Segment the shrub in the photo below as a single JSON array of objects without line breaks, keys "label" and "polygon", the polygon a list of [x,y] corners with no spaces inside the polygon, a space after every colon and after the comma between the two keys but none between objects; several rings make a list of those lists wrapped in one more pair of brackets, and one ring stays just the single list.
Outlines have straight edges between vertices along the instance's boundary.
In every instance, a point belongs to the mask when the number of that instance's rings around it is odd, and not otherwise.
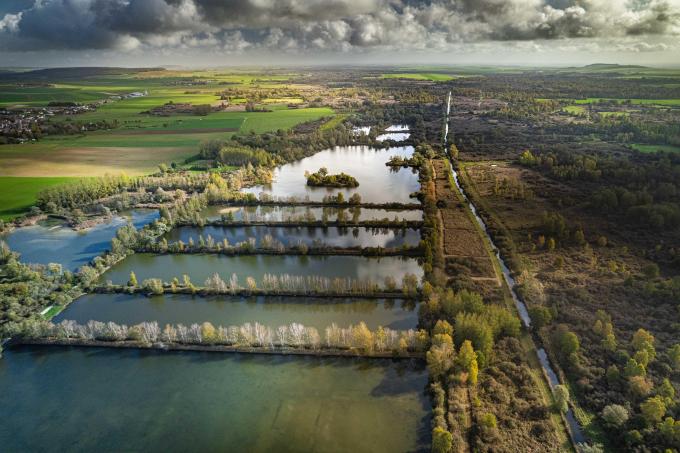
[{"label": "shrub", "polygon": [[491,413],[486,413],[481,416],[479,421],[481,426],[485,429],[488,430],[492,430],[496,428],[497,428],[497,420],[495,415]]},{"label": "shrub", "polygon": [[563,385],[556,385],[553,390],[553,394],[555,401],[555,405],[558,410],[563,413],[566,413],[568,409],[568,405],[570,396],[567,387]]},{"label": "shrub", "polygon": [[657,423],[661,421],[666,412],[666,407],[663,399],[659,396],[648,398],[648,399],[640,405],[640,407],[643,417],[648,424],[652,425]]},{"label": "shrub", "polygon": [[622,426],[628,421],[629,417],[629,413],[627,409],[623,406],[615,404],[610,404],[603,409],[602,413],[602,417],[605,422],[610,426],[617,428]]},{"label": "shrub", "polygon": [[448,431],[440,427],[434,427],[432,434],[432,453],[447,453],[451,450],[452,444],[452,434]]},{"label": "shrub", "polygon": [[154,295],[161,295],[164,293],[163,284],[160,279],[147,279],[143,281],[142,286],[145,290]]}]

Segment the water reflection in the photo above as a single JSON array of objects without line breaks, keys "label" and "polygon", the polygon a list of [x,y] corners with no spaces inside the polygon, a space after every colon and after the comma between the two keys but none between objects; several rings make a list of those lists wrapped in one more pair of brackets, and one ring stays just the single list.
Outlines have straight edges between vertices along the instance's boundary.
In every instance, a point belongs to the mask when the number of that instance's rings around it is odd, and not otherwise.
[{"label": "water reflection", "polygon": [[175,277],[181,278],[186,273],[196,285],[202,285],[208,277],[217,272],[227,281],[233,273],[237,275],[240,283],[244,286],[246,277],[250,276],[260,283],[264,274],[317,275],[332,278],[345,278],[368,279],[381,283],[388,277],[393,277],[399,283],[406,273],[414,274],[420,278],[424,272],[415,258],[389,257],[372,258],[351,256],[274,256],[266,255],[244,256],[202,255],[168,255],[134,254],[113,267],[102,276],[101,281],[111,280],[115,284],[124,284],[129,280],[130,272],[134,271],[139,281],[149,278],[160,278],[165,281],[170,281]]},{"label": "water reflection", "polygon": [[0,364],[0,407],[9,415],[0,426],[0,443],[5,452],[48,451],[302,451],[323,450],[381,452],[420,451],[429,447],[429,403],[424,391],[427,384],[427,375],[422,362],[203,353],[185,353],[100,349],[20,347],[8,350]]},{"label": "water reflection", "polygon": [[60,263],[66,269],[75,270],[110,248],[110,243],[117,230],[129,221],[139,228],[159,217],[158,210],[136,209],[124,213],[120,216],[113,217],[110,221],[103,223],[82,231],[75,231],[59,222],[51,221],[41,223],[36,225],[19,228],[8,234],[3,238],[13,250],[20,253],[22,262],[39,264]]},{"label": "water reflection", "polygon": [[393,219],[404,220],[422,220],[424,214],[419,210],[391,210],[355,207],[346,208],[324,207],[285,206],[209,206],[200,213],[206,220],[218,220],[224,217],[236,221],[275,221],[308,220],[320,220],[335,221],[339,218],[355,221]]},{"label": "water reflection", "polygon": [[396,248],[404,245],[415,246],[420,242],[420,231],[413,229],[391,229],[349,228],[327,227],[323,228],[313,227],[281,227],[261,226],[239,227],[219,227],[207,226],[202,228],[194,227],[184,227],[176,228],[165,236],[169,242],[181,240],[187,244],[190,238],[197,244],[200,234],[205,238],[211,236],[217,243],[226,238],[231,245],[254,237],[259,245],[264,237],[269,236],[287,246],[293,246],[301,242],[311,246],[319,246],[323,245],[341,247],[379,247]]},{"label": "water reflection", "polygon": [[401,330],[415,328],[417,324],[416,304],[412,301],[351,298],[344,299],[283,297],[247,297],[225,296],[201,297],[168,294],[158,297],[148,297],[140,295],[112,294],[83,295],[55,318],[54,323],[67,319],[83,324],[91,320],[131,325],[146,321],[157,321],[160,325],[181,323],[186,325],[208,321],[216,325],[240,325],[247,322],[256,322],[274,328],[294,322],[316,328],[321,332],[333,323],[345,327],[364,321],[371,330],[380,326]]},{"label": "water reflection", "polygon": [[[312,156],[293,163],[287,164],[275,170],[273,183],[267,186],[258,186],[243,191],[256,194],[263,192],[276,197],[294,197],[316,201],[321,201],[325,195],[336,195],[342,192],[347,200],[353,193],[360,193],[362,201],[376,203],[399,202],[405,203],[414,202],[410,195],[419,189],[417,174],[410,169],[403,169],[398,172],[390,172],[386,164],[392,156],[410,157],[414,151],[412,146],[377,149],[364,146],[346,146],[320,152]],[[331,174],[344,172],[354,176],[360,184],[359,188],[347,189],[310,187],[306,185],[305,171],[315,171],[325,166]]]}]

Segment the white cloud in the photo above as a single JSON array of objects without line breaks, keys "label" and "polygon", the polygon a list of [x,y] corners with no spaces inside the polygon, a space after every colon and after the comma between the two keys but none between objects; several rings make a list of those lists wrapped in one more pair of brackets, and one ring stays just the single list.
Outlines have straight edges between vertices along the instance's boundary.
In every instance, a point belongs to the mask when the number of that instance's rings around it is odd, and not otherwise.
[{"label": "white cloud", "polygon": [[[45,50],[111,49],[123,52],[139,49],[191,48],[211,51],[242,52],[248,49],[299,53],[330,52],[361,52],[377,50],[447,51],[474,43],[495,42],[528,42],[527,49],[541,49],[540,41],[550,40],[588,47],[594,38],[610,50],[627,49],[637,52],[663,47],[658,43],[650,42],[648,36],[666,39],[680,36],[680,0],[433,0],[426,2],[397,0],[39,0],[31,8],[7,14],[0,22],[0,47],[6,51]],[[625,44],[615,42],[613,38],[626,39]]]},{"label": "white cloud", "polygon": [[16,14],[7,13],[4,17],[0,22],[0,32],[4,32],[4,31],[12,33],[17,31],[22,17],[23,12],[20,12]]}]

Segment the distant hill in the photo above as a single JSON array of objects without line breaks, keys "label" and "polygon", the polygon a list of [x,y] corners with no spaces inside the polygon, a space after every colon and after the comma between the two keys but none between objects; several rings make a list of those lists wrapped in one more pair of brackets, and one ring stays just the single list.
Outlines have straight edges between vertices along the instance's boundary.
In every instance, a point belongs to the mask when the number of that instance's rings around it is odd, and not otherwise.
[{"label": "distant hill", "polygon": [[164,68],[125,68],[103,67],[73,67],[69,68],[52,68],[33,70],[17,73],[19,72],[6,71],[0,70],[0,80],[42,81],[86,78],[100,76],[110,76],[136,73],[150,71],[164,70]]},{"label": "distant hill", "polygon": [[611,64],[597,63],[593,64],[587,65],[582,68],[587,69],[596,70],[629,69],[650,69],[649,67],[638,65],[627,65]]}]

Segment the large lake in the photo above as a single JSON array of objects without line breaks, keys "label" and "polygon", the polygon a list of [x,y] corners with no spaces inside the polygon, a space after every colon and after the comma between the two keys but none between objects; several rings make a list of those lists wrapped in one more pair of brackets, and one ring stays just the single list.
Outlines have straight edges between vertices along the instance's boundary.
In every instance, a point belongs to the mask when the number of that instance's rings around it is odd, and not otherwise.
[{"label": "large lake", "polygon": [[0,405],[5,416],[0,426],[0,444],[3,452],[67,451],[72,452],[117,451],[189,451],[212,452],[233,451],[280,452],[321,451],[386,452],[429,451],[430,407],[426,394],[427,374],[421,362],[359,359],[245,355],[213,353],[186,353],[55,347],[23,347],[8,350],[0,363]]},{"label": "large lake", "polygon": [[[245,189],[243,191],[257,194],[264,192],[276,197],[287,197],[294,196],[300,199],[320,200],[326,195],[335,195],[342,192],[347,200],[353,193],[360,193],[363,202],[372,202],[376,203],[397,202],[407,203],[418,202],[409,196],[419,190],[418,175],[410,169],[400,169],[394,171],[384,165],[393,156],[410,157],[414,150],[412,146],[378,149],[362,146],[346,146],[323,151],[302,160],[282,166],[275,170],[273,184]],[[359,183],[359,187],[351,189],[325,188],[310,187],[306,185],[305,171],[315,172],[324,166],[332,174],[343,172],[355,177]]]}]

